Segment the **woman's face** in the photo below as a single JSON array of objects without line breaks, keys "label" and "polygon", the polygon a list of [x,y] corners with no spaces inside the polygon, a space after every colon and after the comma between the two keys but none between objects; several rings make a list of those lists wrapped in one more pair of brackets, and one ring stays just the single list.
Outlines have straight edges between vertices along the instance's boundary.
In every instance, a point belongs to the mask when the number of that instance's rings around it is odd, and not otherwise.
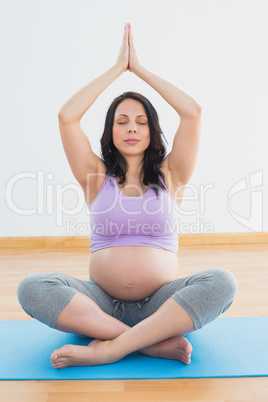
[{"label": "woman's face", "polygon": [[[126,99],[117,106],[114,116],[113,133],[113,140],[115,147],[119,150],[121,154],[126,156],[141,155],[141,156],[148,147],[150,143],[150,135],[149,124],[143,104],[141,102],[131,99]],[[136,141],[128,141],[131,139],[138,140]]]}]

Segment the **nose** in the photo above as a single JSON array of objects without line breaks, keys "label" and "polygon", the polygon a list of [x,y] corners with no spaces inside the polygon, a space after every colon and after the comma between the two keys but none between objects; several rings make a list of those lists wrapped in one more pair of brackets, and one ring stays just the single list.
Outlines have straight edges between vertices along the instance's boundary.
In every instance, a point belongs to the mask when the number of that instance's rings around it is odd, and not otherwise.
[{"label": "nose", "polygon": [[134,128],[128,128],[128,133],[133,133],[131,132],[136,133],[136,128],[132,127]]},{"label": "nose", "polygon": [[137,130],[136,127],[135,123],[130,123],[128,129],[128,133],[134,132],[135,134]]}]

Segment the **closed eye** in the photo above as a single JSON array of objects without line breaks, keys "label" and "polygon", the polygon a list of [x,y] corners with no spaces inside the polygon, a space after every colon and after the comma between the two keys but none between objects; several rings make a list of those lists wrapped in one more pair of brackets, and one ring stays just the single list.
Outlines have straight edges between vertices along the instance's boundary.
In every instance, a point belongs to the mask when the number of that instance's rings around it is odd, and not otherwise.
[{"label": "closed eye", "polygon": [[[138,124],[142,125],[146,125],[146,123],[144,123],[138,122]],[[126,124],[126,122],[120,122],[117,124]]]}]

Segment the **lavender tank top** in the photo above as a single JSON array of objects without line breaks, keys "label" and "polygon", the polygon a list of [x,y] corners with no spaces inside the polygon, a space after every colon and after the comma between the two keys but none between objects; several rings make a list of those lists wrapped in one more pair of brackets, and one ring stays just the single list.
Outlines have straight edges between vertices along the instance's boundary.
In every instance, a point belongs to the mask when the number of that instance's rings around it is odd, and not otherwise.
[{"label": "lavender tank top", "polygon": [[[90,214],[90,251],[93,252],[104,248],[128,245],[154,247],[171,251],[177,253],[178,247],[179,211],[180,207],[171,196],[166,187],[165,190],[159,188],[158,198],[151,186],[144,195],[133,197],[128,196],[122,193],[119,188],[115,176],[106,176],[105,180],[96,198],[88,207]],[[165,185],[159,174],[160,181]]]}]

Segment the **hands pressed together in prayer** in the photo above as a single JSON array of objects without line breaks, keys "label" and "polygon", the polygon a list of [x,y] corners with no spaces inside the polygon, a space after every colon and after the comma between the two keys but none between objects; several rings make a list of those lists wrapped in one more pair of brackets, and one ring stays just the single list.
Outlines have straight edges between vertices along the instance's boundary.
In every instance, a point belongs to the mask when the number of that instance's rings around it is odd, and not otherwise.
[{"label": "hands pressed together in prayer", "polygon": [[123,39],[122,43],[116,63],[118,65],[125,71],[130,70],[128,71],[133,72],[135,73],[141,64],[138,57],[136,48],[134,43],[134,39],[132,31],[132,28],[130,23],[125,23]]}]

